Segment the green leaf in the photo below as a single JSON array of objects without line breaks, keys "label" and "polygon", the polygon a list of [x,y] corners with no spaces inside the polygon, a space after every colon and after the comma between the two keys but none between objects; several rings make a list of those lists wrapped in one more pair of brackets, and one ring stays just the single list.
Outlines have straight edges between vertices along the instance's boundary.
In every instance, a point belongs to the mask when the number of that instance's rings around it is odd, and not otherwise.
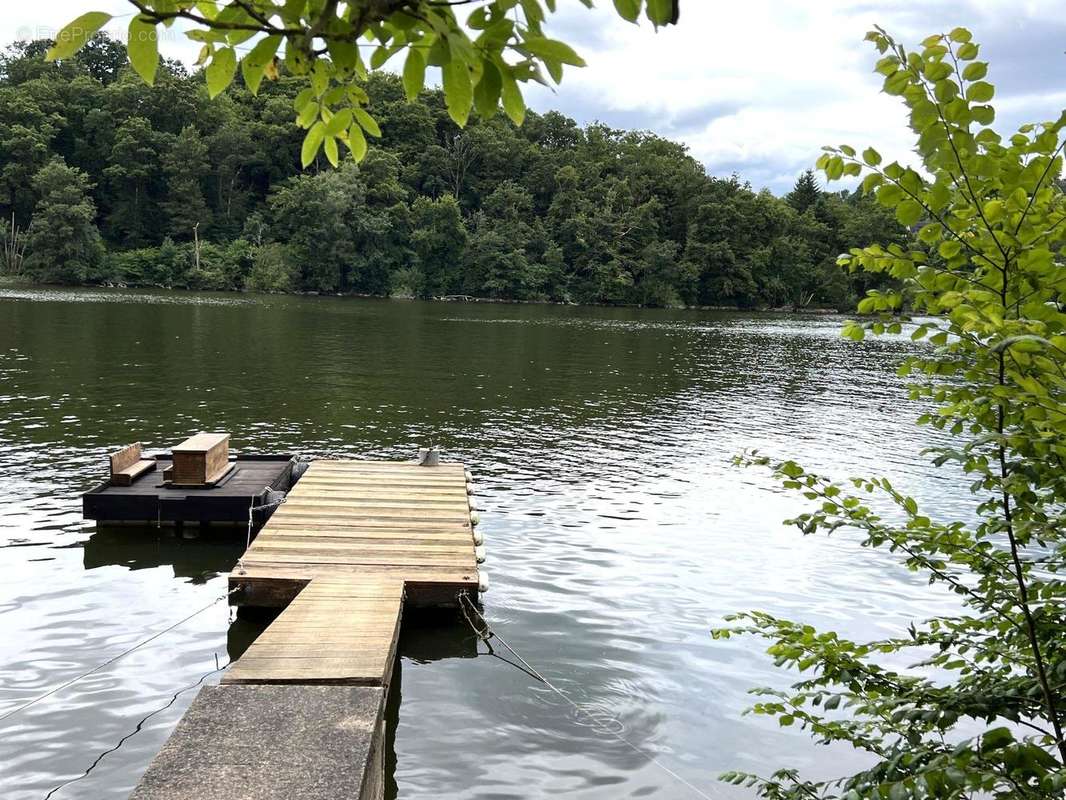
[{"label": "green leaf", "polygon": [[986,76],[988,69],[988,64],[985,62],[972,62],[965,67],[962,72],[963,79],[970,81],[982,80]]},{"label": "green leaf", "polygon": [[651,22],[657,27],[662,25],[673,24],[677,21],[677,4],[678,0],[647,0],[646,15]]},{"label": "green leaf", "polygon": [[495,114],[498,107],[502,88],[502,81],[498,68],[490,61],[485,61],[481,78],[474,88],[474,100],[478,113],[484,118],[488,118]]},{"label": "green leaf", "polygon": [[326,136],[323,141],[323,150],[329,162],[336,168],[339,164],[339,155],[337,143],[337,139],[333,136]]},{"label": "green leaf", "polygon": [[957,53],[957,57],[961,60],[967,61],[977,57],[979,50],[978,45],[968,42],[959,47]]},{"label": "green leaf", "polygon": [[870,166],[876,166],[881,163],[882,159],[879,153],[874,148],[866,148],[863,152],[863,158],[866,164]]},{"label": "green leaf", "polygon": [[962,249],[962,245],[957,239],[951,239],[943,241],[939,246],[938,251],[939,255],[946,259],[951,259],[958,255]]},{"label": "green leaf", "polygon": [[877,173],[869,173],[863,180],[861,185],[863,193],[867,194],[883,182],[883,177]]},{"label": "green leaf", "polygon": [[319,121],[310,128],[304,138],[301,150],[301,158],[302,166],[305,168],[313,162],[324,140],[326,128],[324,123]]},{"label": "green leaf", "polygon": [[139,15],[135,15],[130,22],[128,30],[127,50],[129,60],[133,68],[148,85],[153,85],[159,61],[158,38],[156,27],[153,23],[146,21]]},{"label": "green leaf", "polygon": [[361,128],[357,125],[353,125],[349,130],[347,143],[357,161],[362,161],[368,150],[368,144]]},{"label": "green leaf", "polygon": [[460,127],[465,127],[473,101],[473,93],[470,77],[470,72],[466,62],[454,57],[442,67],[442,75],[446,106],[450,117]]},{"label": "green leaf", "polygon": [[639,16],[641,4],[640,0],[614,0],[614,5],[618,14],[624,19],[630,22],[636,22]]},{"label": "green leaf", "polygon": [[896,213],[896,217],[900,224],[906,227],[910,227],[916,224],[921,218],[923,210],[920,204],[913,200],[908,199],[902,202],[897,208]]},{"label": "green leaf", "polygon": [[353,111],[350,109],[343,109],[332,116],[325,124],[325,135],[328,137],[335,137],[346,131],[351,126],[353,119]]},{"label": "green leaf", "polygon": [[497,63],[501,78],[501,99],[506,114],[517,126],[523,123],[526,106],[522,94],[512,74],[506,67]]},{"label": "green leaf", "polygon": [[89,12],[80,16],[62,28],[56,36],[54,44],[46,53],[46,60],[53,61],[68,58],[81,49],[90,38],[112,19],[112,15],[102,12]]},{"label": "green leaf", "polygon": [[977,105],[970,108],[971,115],[976,123],[987,126],[992,124],[995,119],[995,112],[993,107],[988,105]]},{"label": "green leaf", "polygon": [[312,92],[311,98],[300,110],[297,119],[297,124],[302,128],[308,128],[319,118],[321,110],[321,106],[314,97]]},{"label": "green leaf", "polygon": [[357,107],[351,110],[354,117],[365,132],[376,138],[380,138],[381,132],[379,125],[373,117],[363,108]]},{"label": "green leaf", "polygon": [[842,337],[854,341],[860,341],[864,339],[865,333],[861,324],[854,321],[847,321],[843,326],[841,332]]},{"label": "green leaf", "polygon": [[414,101],[418,96],[424,85],[426,62],[422,52],[412,47],[408,53],[404,65],[402,78],[406,97],[410,101]]},{"label": "green leaf", "polygon": [[213,99],[219,95],[232,81],[235,74],[237,64],[235,50],[229,46],[215,51],[212,58],[205,71],[209,97]]},{"label": "green leaf", "polygon": [[965,43],[970,42],[972,38],[972,34],[968,29],[961,27],[955,27],[948,35],[950,40],[957,43]]},{"label": "green leaf", "polygon": [[261,39],[241,61],[242,75],[246,84],[253,95],[257,94],[260,85],[267,65],[272,61],[281,42],[281,35],[272,35]]},{"label": "green leaf", "polygon": [[885,79],[883,86],[885,92],[890,95],[901,95],[910,82],[911,78],[907,70],[902,68]]},{"label": "green leaf", "polygon": [[987,731],[982,735],[981,740],[982,750],[986,752],[1006,747],[1014,742],[1014,737],[1011,731],[1005,727],[998,727]]},{"label": "green leaf", "polygon": [[580,67],[584,67],[586,63],[570,46],[561,41],[538,37],[529,37],[522,42],[522,46],[532,54],[542,59],[551,60]]},{"label": "green leaf", "polygon": [[976,103],[986,103],[992,99],[994,95],[994,87],[989,82],[979,81],[969,86],[966,92],[966,96],[969,101]]}]

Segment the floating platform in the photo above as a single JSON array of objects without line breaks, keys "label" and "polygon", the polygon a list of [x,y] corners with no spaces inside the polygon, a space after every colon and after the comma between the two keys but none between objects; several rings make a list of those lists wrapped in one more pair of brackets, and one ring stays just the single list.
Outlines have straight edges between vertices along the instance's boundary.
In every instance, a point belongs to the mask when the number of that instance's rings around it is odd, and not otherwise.
[{"label": "floating platform", "polygon": [[223,676],[219,686],[203,689],[132,795],[133,800],[231,800],[235,797],[263,800],[275,798],[378,800],[383,790],[384,708],[395,663],[396,645],[405,609],[420,606],[458,606],[460,595],[479,591],[478,560],[466,472],[462,464],[421,465],[364,461],[312,461],[230,574],[231,604],[284,609]]},{"label": "floating platform", "polygon": [[377,584],[387,580],[402,581],[409,604],[456,606],[459,592],[477,591],[479,581],[465,469],[460,463],[426,467],[411,463],[319,460],[312,462],[230,575],[230,588],[240,590],[232,597],[233,604],[264,607],[286,607],[312,578],[334,583],[365,583],[372,577]]},{"label": "floating platform", "polygon": [[[163,475],[172,466],[173,456],[169,453],[156,456],[157,468],[138,476],[127,486],[114,485],[106,480],[82,496],[84,517],[102,523],[230,523],[247,524],[250,507],[264,505],[267,490],[288,491],[293,484],[295,459],[290,455],[241,455],[229,460],[231,466],[222,478],[206,488],[187,488],[164,483]],[[254,523],[259,526],[269,517],[270,508],[255,512]]]}]

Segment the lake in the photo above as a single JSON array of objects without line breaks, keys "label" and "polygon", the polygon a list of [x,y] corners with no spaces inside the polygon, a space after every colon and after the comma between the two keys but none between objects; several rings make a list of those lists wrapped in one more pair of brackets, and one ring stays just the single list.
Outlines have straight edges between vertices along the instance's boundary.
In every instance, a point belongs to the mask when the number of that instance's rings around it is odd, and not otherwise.
[{"label": "lake", "polygon": [[[952,476],[934,471],[920,454],[934,435],[911,425],[919,409],[904,399],[894,367],[915,346],[907,338],[851,343],[839,338],[839,317],[96,290],[0,290],[0,548],[0,716],[219,598],[244,536],[187,539],[152,529],[98,530],[82,520],[79,494],[106,476],[106,453],[133,440],[162,450],[201,429],[230,431],[234,450],[405,459],[430,441],[469,467],[478,488],[492,585],[483,612],[501,636],[538,670],[622,734],[620,741],[502,658],[486,655],[462,620],[407,625],[390,703],[387,769],[390,795],[402,798],[667,798],[748,796],[715,780],[720,770],[794,767],[819,775],[840,774],[856,762],[851,752],[815,746],[803,733],[743,713],[749,687],[786,681],[754,640],[712,641],[708,631],[729,612],[758,608],[859,637],[898,633],[907,622],[954,607],[954,601],[885,554],[860,549],[851,537],[805,537],[780,523],[803,505],[759,471],[732,467],[730,458],[745,447],[792,458],[836,475],[885,474],[938,514],[966,515],[968,494]],[[53,797],[124,798],[192,700],[197,682],[218,682],[217,668],[242,651],[258,630],[218,603],[143,648],[0,723],[0,796],[13,800]]]}]

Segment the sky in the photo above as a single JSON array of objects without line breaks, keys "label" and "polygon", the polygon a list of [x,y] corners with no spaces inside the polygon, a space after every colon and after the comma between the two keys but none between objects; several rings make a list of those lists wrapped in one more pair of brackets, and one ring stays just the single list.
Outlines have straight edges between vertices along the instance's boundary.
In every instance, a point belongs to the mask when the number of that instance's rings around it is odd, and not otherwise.
[{"label": "sky", "polygon": [[[971,29],[990,68],[989,78],[997,87],[998,130],[1008,134],[1023,122],[1055,119],[1066,104],[1066,21],[1061,4],[1047,1],[940,0],[806,0],[681,0],[680,25],[655,31],[648,22],[634,26],[617,17],[609,0],[597,0],[596,9],[588,10],[577,0],[558,0],[559,11],[547,22],[546,34],[570,43],[588,63],[584,69],[568,69],[561,85],[551,90],[536,85],[527,91],[527,104],[538,111],[557,110],[584,124],[599,121],[618,128],[647,130],[684,143],[713,176],[737,174],[757,188],[786,193],[799,173],[812,166],[824,144],[872,145],[886,157],[912,163],[912,138],[899,100],[880,93],[880,79],[871,71],[878,54],[862,37],[876,23],[907,44],[916,45],[923,37],[962,25]],[[48,0],[36,3],[8,3],[0,20],[0,42],[49,36],[83,11],[98,10],[123,15],[105,29],[121,37],[132,9],[126,0]],[[200,46],[169,30],[160,47],[164,55],[192,63]]]}]

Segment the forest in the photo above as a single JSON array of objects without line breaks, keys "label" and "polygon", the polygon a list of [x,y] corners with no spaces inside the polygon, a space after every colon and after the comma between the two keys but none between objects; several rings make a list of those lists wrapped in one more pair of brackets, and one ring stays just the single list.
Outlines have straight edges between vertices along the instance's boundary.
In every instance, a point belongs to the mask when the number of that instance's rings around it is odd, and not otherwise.
[{"label": "forest", "polygon": [[857,192],[824,192],[808,171],[784,198],[753,189],[738,176],[712,177],[683,145],[645,131],[620,131],[598,123],[583,127],[560,113],[528,114],[521,128],[500,117],[458,128],[448,115],[440,90],[424,91],[416,102],[406,102],[399,77],[373,72],[364,86],[381,130],[363,161],[334,168],[323,160],[300,169],[301,130],[293,123],[298,81],[264,81],[256,96],[237,82],[223,95],[210,102],[202,76],[173,61],[163,63],[152,87],[130,70],[122,43],[99,34],[73,58],[47,64],[42,57],[50,41],[15,42],[0,57],[0,213],[4,222],[1,270],[7,275],[33,282],[424,297],[463,296],[508,300],[665,306],[760,307],[850,307],[874,278],[847,274],[835,265],[840,251],[871,242],[903,242],[908,234],[889,210]]}]

